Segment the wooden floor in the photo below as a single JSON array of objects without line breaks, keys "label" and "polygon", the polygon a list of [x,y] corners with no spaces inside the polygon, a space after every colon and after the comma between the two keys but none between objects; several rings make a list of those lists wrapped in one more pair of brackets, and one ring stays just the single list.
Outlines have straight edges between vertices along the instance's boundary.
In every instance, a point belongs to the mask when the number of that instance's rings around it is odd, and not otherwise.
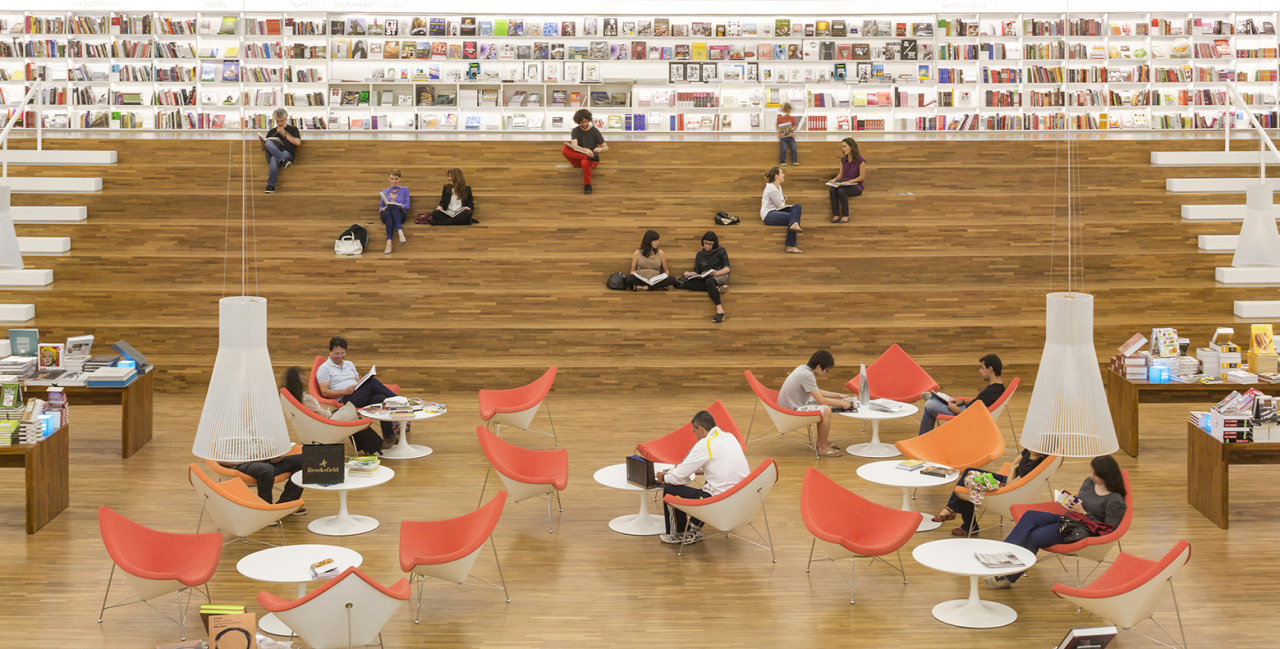
[{"label": "wooden floor", "polygon": [[[991,350],[1002,354],[1007,376],[1033,382],[1043,341],[1044,293],[1065,289],[1065,149],[1055,142],[878,142],[867,144],[868,195],[854,201],[853,224],[828,224],[825,191],[837,148],[801,143],[802,167],[790,170],[785,192],[805,207],[803,255],[782,254],[782,231],[756,221],[763,173],[776,154],[770,143],[614,143],[589,197],[550,143],[325,141],[308,143],[274,195],[261,195],[262,161],[255,155],[247,204],[256,213],[249,290],[269,298],[271,354],[277,368],[308,364],[335,332],[351,339],[350,359],[421,395],[448,402],[450,413],[415,432],[437,451],[427,459],[393,462],[395,481],[351,496],[352,509],[381,519],[378,531],[335,541],[361,551],[368,573],[386,582],[397,580],[398,520],[455,516],[473,508],[485,470],[475,437],[477,388],[522,385],[553,363],[561,367],[551,404],[572,468],[563,517],[549,536],[538,504],[509,505],[496,533],[513,603],[491,592],[430,584],[421,626],[404,609],[386,629],[387,646],[480,647],[647,646],[707,642],[730,648],[858,642],[859,646],[958,644],[1013,648],[1052,646],[1073,623],[1074,609],[1047,592],[1064,574],[1051,559],[1012,590],[990,595],[1020,612],[1014,626],[983,632],[954,629],[931,618],[933,604],[965,595],[965,580],[930,571],[909,558],[916,543],[948,537],[949,527],[916,536],[904,552],[909,585],[880,565],[859,586],[858,605],[848,605],[848,562],[803,573],[810,540],[798,514],[804,467],[816,465],[843,485],[886,505],[898,504],[899,492],[861,481],[854,458],[816,461],[793,442],[752,443],[748,459],[777,458],[781,477],[768,509],[779,558],[740,542],[711,538],[680,559],[655,539],[613,534],[607,520],[634,511],[636,497],[592,482],[596,468],[621,461],[636,443],[670,431],[718,397],[745,427],[753,406],[741,372],[750,368],[774,387],[818,346],[834,351],[838,367],[824,387],[835,388],[894,341],[900,343],[951,392],[977,392],[975,359]],[[12,167],[13,175],[103,175],[104,191],[87,197],[14,195],[18,204],[88,204],[88,223],[17,228],[23,236],[72,236],[70,255],[28,258],[28,267],[54,268],[56,282],[45,290],[0,292],[0,302],[35,301],[38,327],[47,339],[94,332],[100,343],[125,338],[158,364],[155,440],[130,460],[118,459],[118,413],[107,407],[73,408],[72,506],[36,536],[23,535],[21,473],[0,472],[0,536],[16,569],[1,618],[11,646],[147,647],[176,639],[175,627],[145,606],[109,611],[102,626],[95,618],[110,563],[98,537],[95,511],[103,503],[160,530],[193,531],[199,506],[184,474],[217,342],[217,298],[240,293],[239,262],[223,252],[239,248],[239,145],[205,141],[51,140],[52,148],[117,148],[121,164],[108,168]],[[1230,259],[1196,252],[1195,235],[1230,232],[1234,226],[1180,223],[1178,204],[1230,199],[1166,195],[1165,176],[1234,176],[1247,170],[1153,168],[1150,150],[1214,148],[1215,142],[1080,142],[1082,288],[1096,295],[1095,340],[1101,357],[1135,332],[1171,325],[1203,346],[1215,326],[1232,324],[1233,299],[1274,299],[1275,288],[1244,289],[1215,286],[1212,269]],[[1133,475],[1138,512],[1124,549],[1154,559],[1183,537],[1195,547],[1177,591],[1193,646],[1261,647],[1279,630],[1270,588],[1277,575],[1276,471],[1265,467],[1236,467],[1229,532],[1218,529],[1185,504],[1185,406],[1143,406],[1142,458],[1118,458]],[[379,240],[371,199],[392,165],[402,169],[418,212],[433,207],[446,167],[462,165],[476,191],[480,226],[409,230],[409,245],[355,259],[334,259],[330,242],[350,223],[365,223]],[[717,230],[735,268],[724,323],[716,327],[705,295],[608,292],[602,280],[625,267],[645,228],[659,229],[674,271],[688,266],[704,230]],[[228,545],[212,587],[215,601],[252,603],[260,585],[237,575],[233,564],[253,548]],[[290,542],[335,542],[306,532],[305,522],[336,510],[336,498],[316,494],[307,517],[286,521]],[[1072,461],[1054,484],[1074,488],[1088,471],[1084,461]],[[840,421],[832,438],[842,445],[867,439],[851,422]],[[920,493],[918,509],[936,512],[946,497],[942,490]],[[710,216],[721,209],[743,216],[741,226],[713,227]],[[888,441],[911,435],[913,425],[903,421],[883,428]],[[1012,406],[1019,428],[1030,391],[1025,389]],[[515,441],[543,449],[550,441],[528,434]],[[492,562],[482,557],[477,574],[493,578]],[[1127,635],[1118,647],[1152,646]]]}]

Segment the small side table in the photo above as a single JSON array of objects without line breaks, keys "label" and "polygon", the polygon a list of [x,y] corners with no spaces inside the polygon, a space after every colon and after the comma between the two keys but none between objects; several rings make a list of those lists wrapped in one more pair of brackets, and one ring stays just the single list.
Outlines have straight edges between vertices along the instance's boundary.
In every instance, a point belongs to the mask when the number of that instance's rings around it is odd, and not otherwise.
[{"label": "small side table", "polygon": [[362,489],[382,484],[392,479],[396,473],[387,466],[379,466],[370,476],[352,476],[350,470],[346,469],[344,483],[331,485],[303,485],[301,481],[302,472],[295,472],[290,479],[303,488],[325,491],[336,491],[339,495],[339,511],[337,515],[314,520],[307,526],[310,531],[317,534],[331,536],[345,536],[361,534],[376,529],[380,524],[377,519],[366,516],[348,514],[347,495],[349,491]]},{"label": "small side table", "polygon": [[389,412],[382,410],[375,410],[361,409],[357,411],[361,416],[380,421],[391,422],[400,422],[404,424],[399,441],[396,445],[382,451],[382,459],[416,459],[430,455],[434,452],[429,446],[412,444],[408,443],[408,424],[413,422],[422,421],[442,415],[447,413],[447,409],[439,412],[415,411],[413,417],[392,417]]},{"label": "small side table", "polygon": [[[664,516],[651,514],[648,509],[648,491],[628,482],[626,478],[626,463],[619,463],[599,469],[593,476],[598,483],[614,489],[640,491],[640,508],[637,514],[625,515],[610,520],[609,527],[616,532],[631,535],[653,535],[662,534],[665,530]],[[663,463],[655,463],[655,472],[668,470],[675,465]]]},{"label": "small side table", "polygon": [[[978,583],[979,577],[1007,575],[1023,572],[1036,563],[1035,555],[1021,546],[994,540],[980,539],[946,539],[925,543],[916,547],[912,554],[915,560],[925,566],[945,573],[966,576],[970,578],[970,590],[968,598],[947,601],[936,605],[932,610],[933,617],[947,624],[967,628],[997,628],[1013,623],[1017,618],[1016,610],[1001,603],[980,600]],[[988,568],[973,555],[979,553],[1012,552],[1025,566],[1015,568]]]},{"label": "small side table", "polygon": [[[331,577],[313,577],[310,572],[310,565],[330,557],[339,565],[339,572],[362,565],[362,556],[357,551],[337,546],[314,544],[305,544],[270,548],[255,552],[242,558],[236,565],[237,571],[244,576],[257,581],[298,584],[298,597],[305,596],[307,582],[329,579]],[[272,635],[291,636],[294,632],[273,614],[269,613],[260,619],[258,625],[261,630]]]},{"label": "small side table", "polygon": [[896,447],[881,442],[879,436],[879,421],[908,417],[917,413],[919,408],[913,404],[903,404],[902,408],[893,412],[875,410],[869,407],[860,406],[858,411],[837,411],[835,414],[850,418],[871,421],[873,428],[871,441],[867,443],[848,445],[845,450],[849,454],[861,457],[874,458],[885,458],[896,457],[900,455]]},{"label": "small side table", "polygon": [[[903,497],[901,508],[905,511],[914,511],[910,502],[910,491],[914,489],[932,487],[955,483],[960,473],[954,472],[947,477],[938,477],[921,474],[921,470],[908,471],[897,468],[900,463],[897,459],[864,464],[857,469],[858,476],[873,483],[902,488]],[[939,528],[941,523],[932,521],[929,514],[921,514],[922,520],[916,531],[928,531]]]}]

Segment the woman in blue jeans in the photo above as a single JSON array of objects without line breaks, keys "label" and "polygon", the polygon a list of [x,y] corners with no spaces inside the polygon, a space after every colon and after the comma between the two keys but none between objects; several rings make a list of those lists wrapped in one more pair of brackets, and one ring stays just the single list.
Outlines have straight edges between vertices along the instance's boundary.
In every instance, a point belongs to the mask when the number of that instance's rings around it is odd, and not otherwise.
[{"label": "woman in blue jeans", "polygon": [[769,169],[765,175],[767,182],[763,192],[760,215],[764,224],[774,226],[787,226],[785,249],[787,253],[803,253],[797,246],[797,234],[802,232],[799,222],[801,218],[801,206],[797,204],[788,205],[780,186],[785,181],[785,172],[776,166]]},{"label": "woman in blue jeans", "polygon": [[384,253],[389,255],[392,251],[393,236],[398,235],[399,243],[408,243],[402,225],[409,210],[410,200],[410,193],[407,187],[400,185],[402,175],[398,169],[392,169],[389,173],[389,186],[380,192],[379,207],[379,215],[386,228],[386,245]]},{"label": "woman in blue jeans", "polygon": [[[1124,478],[1118,465],[1112,456],[1097,456],[1091,462],[1092,473],[1084,481],[1069,511],[1080,513],[1095,521],[1115,527],[1122,521],[1127,506]],[[1035,554],[1039,549],[1064,543],[1065,539],[1059,528],[1060,513],[1032,510],[1026,512],[1004,541],[1023,547]],[[1026,573],[1020,573],[1008,576],[986,577],[983,582],[990,588],[1007,588]]]}]

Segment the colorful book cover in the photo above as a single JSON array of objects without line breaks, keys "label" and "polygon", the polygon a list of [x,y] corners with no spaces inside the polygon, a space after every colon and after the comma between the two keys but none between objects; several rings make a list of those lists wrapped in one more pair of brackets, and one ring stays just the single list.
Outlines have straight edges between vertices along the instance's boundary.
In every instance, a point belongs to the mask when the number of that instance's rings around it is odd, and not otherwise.
[{"label": "colorful book cover", "polygon": [[786,38],[791,36],[791,23],[789,19],[777,19],[775,22],[774,32],[777,37]]}]

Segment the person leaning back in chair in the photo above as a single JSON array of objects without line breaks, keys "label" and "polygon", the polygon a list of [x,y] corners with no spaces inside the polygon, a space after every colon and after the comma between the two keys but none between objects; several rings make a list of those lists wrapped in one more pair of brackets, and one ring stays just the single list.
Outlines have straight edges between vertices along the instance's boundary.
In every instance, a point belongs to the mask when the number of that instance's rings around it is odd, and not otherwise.
[{"label": "person leaning back in chair", "polygon": [[918,434],[922,435],[932,430],[935,426],[937,417],[944,414],[957,415],[975,402],[980,401],[989,408],[1003,395],[1005,388],[1001,378],[1002,368],[1002,361],[995,353],[985,355],[979,359],[978,375],[988,384],[972,399],[949,398],[944,400],[942,394],[929,392],[922,393],[920,398],[926,401],[922,414]]},{"label": "person leaning back in chair", "polygon": [[[345,338],[336,336],[329,340],[329,356],[316,372],[316,378],[321,395],[328,399],[333,399],[345,404],[349,403],[359,408],[382,402],[387,398],[396,396],[394,392],[381,383],[376,376],[371,377],[357,388],[360,379],[360,375],[351,361],[345,360],[347,352],[348,344]],[[381,425],[384,448],[388,448],[398,441],[394,432],[393,422],[383,421]]]},{"label": "person leaning back in chair", "polygon": [[[663,485],[664,494],[691,499],[709,498],[733,488],[751,472],[741,445],[735,436],[718,428],[712,415],[704,410],[695,414],[691,421],[692,428],[699,439],[690,450],[680,464],[667,471],[658,472],[654,478]],[[702,540],[701,521],[694,519],[686,526],[687,514],[667,504],[666,533],[660,537],[661,542],[675,544],[691,544]],[[702,471],[705,484],[701,489],[687,485],[697,471]]]}]

